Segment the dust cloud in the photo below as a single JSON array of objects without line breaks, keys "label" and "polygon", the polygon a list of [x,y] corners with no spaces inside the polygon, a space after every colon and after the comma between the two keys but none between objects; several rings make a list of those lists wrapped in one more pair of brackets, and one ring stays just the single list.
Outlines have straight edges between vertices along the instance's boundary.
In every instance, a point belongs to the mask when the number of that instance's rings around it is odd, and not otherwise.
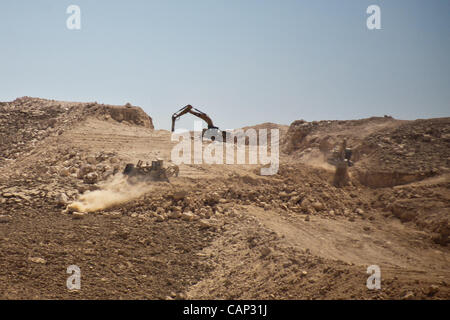
[{"label": "dust cloud", "polygon": [[85,212],[93,212],[106,209],[129,201],[138,198],[152,189],[152,186],[146,183],[129,184],[125,176],[121,173],[115,175],[110,179],[102,183],[99,190],[89,191],[80,196],[78,200],[71,203],[67,208],[70,211]]},{"label": "dust cloud", "polygon": [[303,156],[301,160],[304,163],[312,167],[315,167],[324,169],[328,171],[335,171],[335,167],[328,163],[324,154],[318,150],[314,150],[314,151],[310,153]]}]

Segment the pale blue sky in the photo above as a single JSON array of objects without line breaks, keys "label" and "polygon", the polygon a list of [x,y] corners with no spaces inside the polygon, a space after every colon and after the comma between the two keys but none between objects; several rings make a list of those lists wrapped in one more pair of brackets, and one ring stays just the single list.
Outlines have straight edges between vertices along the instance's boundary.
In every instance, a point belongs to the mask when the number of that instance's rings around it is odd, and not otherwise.
[{"label": "pale blue sky", "polygon": [[[186,104],[191,104],[208,113],[220,128],[233,128],[265,122],[289,124],[294,120],[351,119],[387,114],[404,119],[450,116],[450,0],[369,0],[282,0],[198,0],[170,1],[42,0],[38,1],[1,0],[0,8],[0,101],[10,101],[21,95],[71,101],[96,101],[100,103],[140,105],[153,118],[157,128],[169,129],[171,114]],[[74,32],[66,28],[66,9],[71,3],[81,6],[82,29]],[[366,26],[366,7],[377,3],[381,8],[382,30],[369,31]],[[194,118],[189,117],[179,125],[191,129]]]}]

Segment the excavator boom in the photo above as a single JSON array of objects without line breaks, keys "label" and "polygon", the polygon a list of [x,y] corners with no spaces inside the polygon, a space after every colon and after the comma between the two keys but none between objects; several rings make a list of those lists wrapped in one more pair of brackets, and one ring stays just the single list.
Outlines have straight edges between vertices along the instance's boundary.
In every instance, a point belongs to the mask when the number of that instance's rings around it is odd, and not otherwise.
[{"label": "excavator boom", "polygon": [[208,126],[208,129],[217,129],[219,128],[215,127],[210,117],[205,113],[197,109],[190,105],[187,105],[172,115],[172,127],[171,131],[173,132],[175,129],[175,123],[178,118],[187,113],[189,113],[200,118],[206,122]]}]

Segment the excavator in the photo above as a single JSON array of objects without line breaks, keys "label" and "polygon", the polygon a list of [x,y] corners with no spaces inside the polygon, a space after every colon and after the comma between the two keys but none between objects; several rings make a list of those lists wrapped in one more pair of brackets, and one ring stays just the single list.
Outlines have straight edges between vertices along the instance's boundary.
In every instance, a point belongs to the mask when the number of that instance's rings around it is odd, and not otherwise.
[{"label": "excavator", "polygon": [[220,131],[218,127],[214,126],[213,122],[209,116],[205,113],[197,109],[190,105],[186,105],[186,106],[182,108],[176,112],[172,115],[172,126],[171,131],[174,132],[175,128],[175,122],[182,116],[187,113],[189,113],[203,120],[207,123],[208,129],[204,129],[202,134],[204,138],[208,138],[214,142],[216,135],[222,135],[223,139],[222,141],[226,141],[226,131]]}]

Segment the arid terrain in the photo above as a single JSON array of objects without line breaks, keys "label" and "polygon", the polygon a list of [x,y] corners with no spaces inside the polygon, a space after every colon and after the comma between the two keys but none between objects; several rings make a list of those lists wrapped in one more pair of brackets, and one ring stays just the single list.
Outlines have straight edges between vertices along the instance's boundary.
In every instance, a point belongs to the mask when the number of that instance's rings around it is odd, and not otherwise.
[{"label": "arid terrain", "polygon": [[[122,174],[125,164],[160,159],[170,165],[172,147],[171,131],[154,129],[152,118],[158,119],[158,114],[147,115],[140,107],[66,102],[25,97],[9,102],[0,102],[0,299],[450,299],[450,118],[426,119],[411,121],[399,120],[386,116],[357,120],[308,122],[295,118],[290,125],[266,123],[244,128],[278,128],[280,133],[280,164],[277,175],[260,176],[261,165],[180,164],[178,177],[171,177],[168,182],[155,181],[130,185]],[[326,160],[332,150],[340,145],[345,137],[353,152],[354,166],[349,168],[350,182],[341,188],[333,184],[334,168]],[[81,290],[67,290],[67,268],[72,264],[81,268]],[[381,271],[381,290],[367,289],[367,266],[378,265]]]}]

